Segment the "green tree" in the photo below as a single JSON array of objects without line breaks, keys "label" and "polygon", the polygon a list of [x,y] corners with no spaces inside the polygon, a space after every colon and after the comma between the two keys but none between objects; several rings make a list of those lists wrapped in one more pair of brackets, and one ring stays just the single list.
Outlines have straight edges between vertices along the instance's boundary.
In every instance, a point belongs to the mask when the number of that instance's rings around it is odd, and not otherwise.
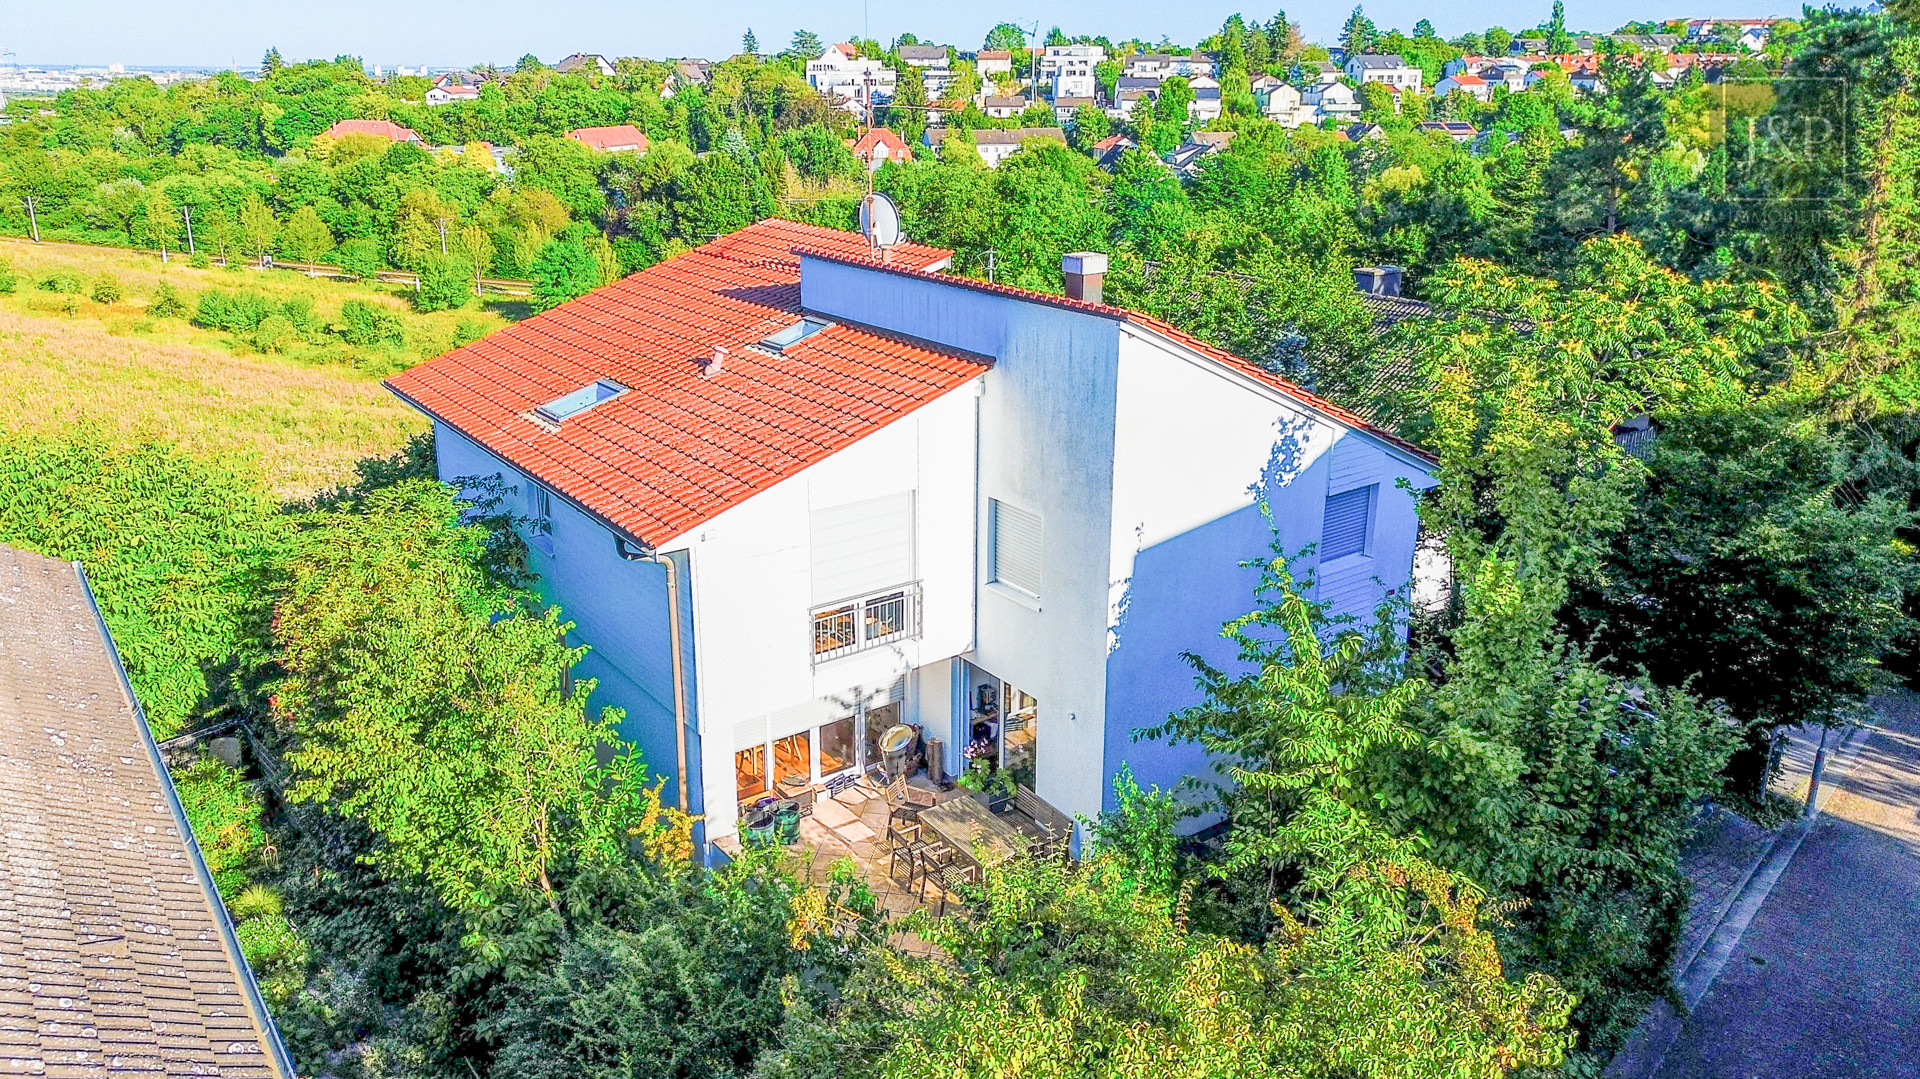
[{"label": "green tree", "polygon": [[982,47],[985,51],[1009,51],[1020,55],[1027,47],[1027,34],[1018,26],[1008,22],[1002,22],[995,25],[987,34]]},{"label": "green tree", "polygon": [[589,292],[600,285],[600,268],[592,253],[575,240],[558,238],[546,242],[531,266],[533,306],[536,311],[545,311]]},{"label": "green tree", "polygon": [[169,261],[169,249],[176,245],[182,222],[177,209],[164,192],[156,189],[149,193],[144,210],[142,226],[147,241],[160,251],[164,265]]},{"label": "green tree", "polygon": [[249,194],[240,211],[238,232],[240,241],[244,248],[256,260],[261,259],[272,247],[280,229],[280,223],[271,208],[255,194]]},{"label": "green tree", "polygon": [[752,29],[748,28],[743,35],[741,45],[742,53],[749,56],[759,56],[759,46],[756,35]]},{"label": "green tree", "polygon": [[1485,35],[1485,46],[1487,54],[1493,56],[1504,56],[1508,54],[1513,40],[1513,35],[1503,28],[1497,26],[1489,29]]},{"label": "green tree", "polygon": [[263,56],[260,66],[263,75],[270,79],[280,71],[285,65],[282,55],[276,47],[270,47]]},{"label": "green tree", "polygon": [[1369,51],[1372,47],[1377,34],[1374,24],[1364,14],[1362,6],[1356,6],[1350,14],[1343,27],[1341,37],[1341,43],[1348,57],[1356,56]]},{"label": "green tree", "polygon": [[1564,0],[1554,0],[1550,20],[1547,26],[1547,52],[1552,55],[1560,55],[1571,51],[1572,39],[1566,29]]},{"label": "green tree", "polygon": [[334,248],[334,235],[312,205],[299,207],[288,219],[280,237],[281,249],[299,261],[308,264],[311,276],[311,266]]},{"label": "green tree", "polygon": [[1437,35],[1432,24],[1428,19],[1422,18],[1415,23],[1414,34],[1415,39],[1436,39]]},{"label": "green tree", "polygon": [[364,822],[381,840],[370,857],[384,872],[425,883],[449,906],[476,916],[526,893],[557,906],[558,869],[625,863],[632,834],[651,837],[662,813],[639,760],[629,751],[600,764],[596,747],[614,742],[617,710],[591,720],[584,712],[594,684],[569,685],[567,673],[586,651],[561,643],[569,626],[502,580],[486,525],[461,523],[464,506],[436,481],[408,481],[369,494],[355,512],[322,513],[308,520],[290,562],[288,586],[276,609],[274,631],[286,677],[276,688],[276,716],[299,736],[290,758],[298,777],[288,796]]},{"label": "green tree", "polygon": [[264,599],[287,540],[284,521],[259,483],[219,462],[198,460],[157,444],[124,444],[104,432],[82,430],[65,440],[19,435],[0,440],[0,542],[57,558],[81,560],[154,734],[163,740],[192,725],[201,714],[247,700],[268,651],[263,642],[267,611]]},{"label": "green tree", "polygon": [[795,31],[788,48],[782,55],[783,59],[805,61],[817,58],[826,49],[820,37],[810,30],[800,29]]}]

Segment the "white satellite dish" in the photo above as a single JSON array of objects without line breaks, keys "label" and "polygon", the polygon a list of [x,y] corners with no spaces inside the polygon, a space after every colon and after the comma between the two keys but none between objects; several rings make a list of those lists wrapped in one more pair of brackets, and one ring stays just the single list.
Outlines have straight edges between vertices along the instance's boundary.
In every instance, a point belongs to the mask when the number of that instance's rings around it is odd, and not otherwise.
[{"label": "white satellite dish", "polygon": [[860,231],[869,241],[872,247],[885,249],[899,243],[901,239],[900,220],[896,205],[884,194],[874,193],[866,196],[861,205],[859,216]]}]

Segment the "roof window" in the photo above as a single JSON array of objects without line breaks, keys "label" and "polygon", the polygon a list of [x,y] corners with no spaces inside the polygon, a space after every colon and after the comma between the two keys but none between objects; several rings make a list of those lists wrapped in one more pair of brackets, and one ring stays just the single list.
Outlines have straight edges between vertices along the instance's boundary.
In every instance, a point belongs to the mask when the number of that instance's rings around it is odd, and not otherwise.
[{"label": "roof window", "polygon": [[628,392],[629,388],[613,380],[602,378],[538,407],[533,411],[541,418],[557,424],[566,419],[586,411],[599,404]]},{"label": "roof window", "polygon": [[809,316],[762,339],[761,345],[777,350],[784,350],[830,327],[833,323]]}]

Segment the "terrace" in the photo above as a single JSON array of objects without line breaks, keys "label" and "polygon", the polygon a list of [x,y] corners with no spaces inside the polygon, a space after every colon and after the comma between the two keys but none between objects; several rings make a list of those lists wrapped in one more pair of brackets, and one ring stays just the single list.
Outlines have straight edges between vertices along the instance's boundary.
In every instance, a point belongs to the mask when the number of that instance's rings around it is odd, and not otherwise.
[{"label": "terrace", "polygon": [[[1025,850],[1048,856],[1068,856],[1073,822],[1022,785],[995,812],[986,796],[960,789],[942,790],[921,776],[885,784],[865,775],[802,806],[797,839],[788,845],[814,884],[826,884],[831,865],[843,858],[851,859],[886,914],[900,916],[928,907],[942,916],[961,888],[978,881],[981,863]],[[715,842],[729,856],[739,850],[739,840],[731,836]]]}]

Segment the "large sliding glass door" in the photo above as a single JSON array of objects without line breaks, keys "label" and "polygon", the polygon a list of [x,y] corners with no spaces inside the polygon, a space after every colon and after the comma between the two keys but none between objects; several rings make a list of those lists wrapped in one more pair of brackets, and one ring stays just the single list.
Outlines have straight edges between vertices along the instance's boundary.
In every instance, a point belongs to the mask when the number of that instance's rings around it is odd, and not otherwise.
[{"label": "large sliding glass door", "polygon": [[[750,745],[736,745],[736,774],[738,803],[743,810],[766,798],[789,795],[796,790],[845,774],[874,767],[880,761],[879,740],[886,730],[902,721],[903,701],[893,699],[884,704],[854,705],[843,710],[842,714],[819,724]],[[768,728],[762,723],[758,729],[764,733]]]}]

